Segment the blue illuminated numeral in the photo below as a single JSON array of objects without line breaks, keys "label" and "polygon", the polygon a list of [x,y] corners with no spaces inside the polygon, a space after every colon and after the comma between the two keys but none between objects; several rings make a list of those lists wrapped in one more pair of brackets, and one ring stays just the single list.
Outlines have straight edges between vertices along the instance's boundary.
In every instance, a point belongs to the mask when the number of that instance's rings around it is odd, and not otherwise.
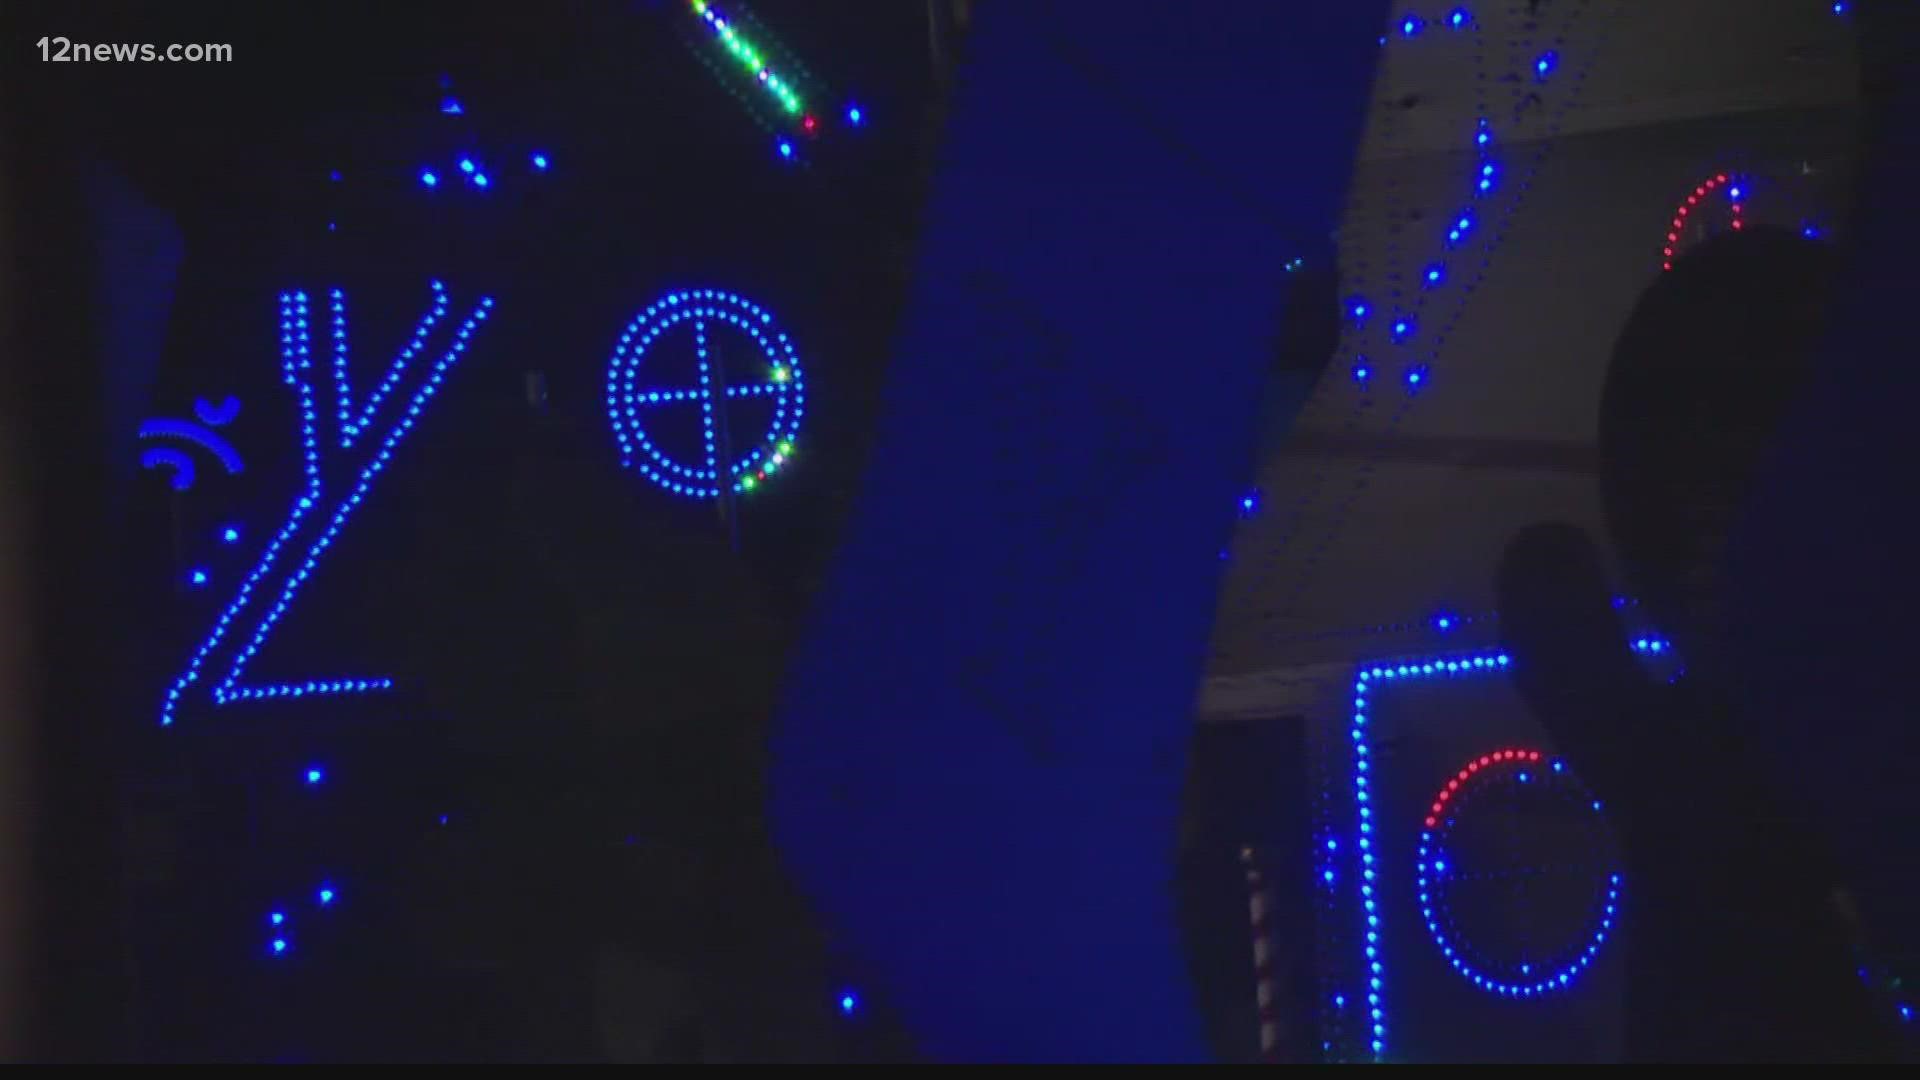
[{"label": "blue illuminated numeral", "polygon": [[[284,382],[294,390],[300,419],[304,485],[286,519],[165,696],[160,717],[162,725],[172,725],[189,690],[200,682],[230,638],[244,642],[232,651],[225,674],[211,684],[212,704],[327,694],[376,692],[393,688],[388,677],[341,677],[259,685],[240,685],[241,678],[314,571],[322,554],[332,545],[461,356],[492,309],[494,299],[483,296],[404,407],[381,428],[375,427],[381,405],[397,391],[411,361],[425,346],[427,336],[445,314],[447,299],[444,286],[435,280],[428,313],[356,416],[351,407],[344,292],[333,288],[328,298],[339,437],[323,446],[319,437],[311,358],[312,315],[307,294],[296,290],[280,294],[279,338]],[[326,475],[354,478],[332,504],[323,503],[323,456],[331,462]],[[234,634],[239,623],[251,620],[250,633]],[[368,436],[357,455],[350,456],[357,438]],[[305,551],[293,556],[294,545],[305,542]]]}]

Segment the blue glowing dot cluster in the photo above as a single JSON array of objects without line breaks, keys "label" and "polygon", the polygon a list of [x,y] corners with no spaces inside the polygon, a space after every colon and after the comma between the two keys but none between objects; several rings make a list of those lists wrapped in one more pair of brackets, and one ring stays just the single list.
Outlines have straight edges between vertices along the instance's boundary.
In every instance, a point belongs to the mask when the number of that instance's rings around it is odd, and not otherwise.
[{"label": "blue glowing dot cluster", "polygon": [[[281,294],[279,328],[283,381],[294,390],[301,429],[300,443],[305,484],[280,528],[163,699],[160,724],[172,725],[187,690],[201,679],[205,665],[278,565],[283,552],[311,518],[326,521],[256,623],[252,634],[236,652],[225,674],[211,689],[213,704],[388,690],[394,685],[388,678],[337,678],[258,686],[238,685],[246,669],[362,501],[406,434],[411,430],[492,309],[493,299],[483,297],[375,450],[360,463],[357,479],[329,516],[321,507],[323,489],[318,414],[312,382],[311,314],[307,294],[297,291]],[[332,293],[336,357],[335,380],[344,416],[349,395],[343,356],[346,348],[344,296],[337,289]],[[395,383],[417,350],[410,347],[397,359],[388,381]],[[345,448],[364,423],[350,427],[342,421],[340,444]],[[435,282],[436,309],[441,291]]]},{"label": "blue glowing dot cluster", "polygon": [[[267,920],[270,930],[267,951],[270,957],[283,958],[293,951],[292,935],[289,930],[293,920],[284,908],[274,908],[268,912]],[[313,892],[315,907],[326,908],[333,906],[339,895],[334,884],[324,881]]]},{"label": "blue glowing dot cluster", "polygon": [[[611,357],[607,378],[607,407],[622,462],[674,494],[701,499],[720,498],[723,481],[732,493],[748,493],[791,462],[805,409],[804,377],[796,349],[765,309],[738,294],[713,288],[671,292],[641,312],[622,334]],[[664,388],[642,386],[643,362],[663,335],[680,326],[694,339],[696,386]],[[663,450],[648,433],[644,421],[651,409],[695,405],[700,409],[703,456],[699,462],[684,462]],[[722,330],[748,338],[766,367],[764,381],[735,384],[726,380],[724,395],[716,389],[710,334]],[[733,460],[723,461],[716,433],[720,410],[737,401],[760,397],[772,399],[772,415],[765,430],[741,453],[741,433],[735,431]]]},{"label": "blue glowing dot cluster", "polygon": [[1464,806],[1492,785],[1512,782],[1562,795],[1579,811],[1590,814],[1596,833],[1605,827],[1600,817],[1601,804],[1575,780],[1561,759],[1551,759],[1546,770],[1540,768],[1542,756],[1538,751],[1502,750],[1472,760],[1440,791],[1422,829],[1417,850],[1415,884],[1422,918],[1434,943],[1450,966],[1475,987],[1503,997],[1530,998],[1567,989],[1594,961],[1618,919],[1622,876],[1616,871],[1604,871],[1604,883],[1593,903],[1590,924],[1584,935],[1541,963],[1494,960],[1458,931],[1450,906],[1451,885],[1465,871],[1449,862],[1448,843]]}]

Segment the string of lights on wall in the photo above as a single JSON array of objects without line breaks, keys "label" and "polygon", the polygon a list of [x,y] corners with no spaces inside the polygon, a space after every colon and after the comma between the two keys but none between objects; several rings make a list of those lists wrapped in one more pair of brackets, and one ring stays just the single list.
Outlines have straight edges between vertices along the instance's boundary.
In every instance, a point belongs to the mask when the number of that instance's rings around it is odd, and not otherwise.
[{"label": "string of lights on wall", "polygon": [[[1425,387],[1441,346],[1469,296],[1483,279],[1507,225],[1524,201],[1521,197],[1548,152],[1551,138],[1578,97],[1574,90],[1584,82],[1585,68],[1566,90],[1547,100],[1547,88],[1559,75],[1568,32],[1587,6],[1583,3],[1571,8],[1569,22],[1549,41],[1538,45],[1495,82],[1513,87],[1515,98],[1510,124],[1517,127],[1535,110],[1546,117],[1547,137],[1534,140],[1517,189],[1504,198],[1511,170],[1502,152],[1501,126],[1484,94],[1489,81],[1484,75],[1486,45],[1480,20],[1467,7],[1454,7],[1433,23],[1468,39],[1473,49],[1478,114],[1467,140],[1471,163],[1465,201],[1441,219],[1433,250],[1419,263],[1417,293],[1403,304],[1396,284],[1387,314],[1362,291],[1346,300],[1345,315],[1356,337],[1365,332],[1376,317],[1384,319],[1387,352],[1396,356],[1401,386],[1411,395]],[[1350,371],[1354,384],[1367,390],[1381,374],[1381,362],[1356,352]],[[1409,11],[1398,22],[1399,35],[1406,40],[1421,37],[1430,21]],[[1455,308],[1436,334],[1426,318],[1427,309],[1451,300]],[[1464,275],[1460,269],[1475,242],[1481,243],[1479,266]],[[1404,278],[1399,266],[1390,267],[1390,282]]]},{"label": "string of lights on wall", "polygon": [[[340,454],[322,454],[311,374],[312,317],[306,292],[281,293],[279,331],[283,381],[295,391],[305,487],[296,497],[286,519],[163,698],[159,722],[164,726],[174,723],[188,690],[201,681],[203,671],[258,593],[273,594],[272,581],[289,566],[272,601],[260,608],[251,633],[234,653],[225,674],[212,685],[210,699],[215,706],[244,701],[391,690],[393,681],[385,677],[339,677],[249,686],[239,684],[247,668],[349,520],[463,353],[493,306],[493,298],[483,297],[374,449],[349,462],[343,449],[350,445],[344,422],[340,431]],[[357,467],[358,476],[330,512],[323,509],[323,457],[336,460],[340,468]],[[336,289],[331,295],[333,342],[338,357],[347,350],[344,294]],[[296,563],[280,558],[309,523],[325,520]],[[344,358],[335,363],[335,382],[343,402],[349,398]],[[404,351],[395,363],[402,374],[412,353]],[[434,282],[435,307],[439,306],[443,290]]]},{"label": "string of lights on wall", "polygon": [[1676,253],[1686,241],[1691,217],[1693,225],[1701,221],[1695,214],[1712,206],[1714,193],[1724,188],[1729,227],[1737,232],[1743,228],[1744,201],[1748,193],[1744,182],[1722,171],[1702,181],[1676,208],[1669,223],[1661,253],[1663,272],[1671,271]]},{"label": "string of lights on wall", "polygon": [[1466,857],[1449,849],[1457,825],[1477,796],[1505,785],[1530,797],[1570,799],[1592,828],[1591,850],[1605,849],[1602,803],[1583,788],[1559,758],[1545,759],[1539,750],[1507,748],[1471,759],[1438,790],[1422,823],[1416,860],[1415,887],[1422,916],[1432,940],[1453,969],[1478,989],[1506,997],[1529,998],[1566,989],[1591,965],[1618,919],[1621,876],[1615,869],[1593,873],[1598,888],[1587,931],[1569,946],[1538,957],[1500,958],[1463,931],[1453,913],[1453,883],[1488,873],[1487,868],[1465,865]]},{"label": "string of lights on wall", "polygon": [[[1596,62],[1604,54],[1610,18],[1591,19],[1597,31],[1575,50],[1572,36],[1589,3],[1565,6],[1566,18],[1545,40],[1512,35],[1508,70],[1495,76],[1484,72],[1488,30],[1470,6],[1452,6],[1433,19],[1408,11],[1395,19],[1393,42],[1464,40],[1473,48],[1478,114],[1468,134],[1467,195],[1458,210],[1442,218],[1430,253],[1417,261],[1421,287],[1413,300],[1383,314],[1364,283],[1343,301],[1343,351],[1351,356],[1350,385],[1357,388],[1338,426],[1348,434],[1358,431],[1373,405],[1385,371],[1398,364],[1400,399],[1384,423],[1368,425],[1375,435],[1391,435],[1430,385],[1441,355],[1505,240],[1572,106],[1577,103]],[[1290,505],[1287,525],[1264,553],[1266,557],[1239,595],[1277,597],[1270,609],[1287,610],[1318,575],[1319,564],[1366,487],[1358,483],[1327,513],[1308,513],[1324,499],[1333,470],[1317,470]],[[1511,127],[1524,124],[1531,148],[1518,163],[1502,157],[1502,128],[1484,88],[1494,84],[1512,87]],[[1319,541],[1298,559],[1280,560],[1308,528],[1322,529]],[[1380,332],[1385,352],[1376,358],[1366,344],[1366,334]],[[1265,644],[1285,629],[1278,622],[1259,636]],[[1267,583],[1276,572],[1289,579],[1276,590]],[[1390,124],[1395,110],[1384,101],[1379,107]],[[1390,280],[1403,277],[1397,262],[1389,270]],[[1369,463],[1362,466],[1362,479],[1374,470]]]},{"label": "string of lights on wall", "polygon": [[[689,0],[687,9],[704,32],[709,47],[722,54],[721,61],[706,65],[750,111],[763,128],[775,134],[774,150],[781,161],[796,164],[804,159],[803,145],[822,136],[826,123],[808,99],[828,96],[825,86],[794,54],[780,46],[769,30],[740,4],[719,5],[705,0]],[[842,128],[859,128],[868,121],[863,108],[849,100],[838,108],[838,119]]]}]

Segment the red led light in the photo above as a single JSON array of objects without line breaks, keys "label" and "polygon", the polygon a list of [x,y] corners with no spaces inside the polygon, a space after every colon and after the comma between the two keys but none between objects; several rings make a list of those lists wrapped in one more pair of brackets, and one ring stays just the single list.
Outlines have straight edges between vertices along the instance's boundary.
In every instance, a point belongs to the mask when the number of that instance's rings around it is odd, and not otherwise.
[{"label": "red led light", "polygon": [[[1677,206],[1666,236],[1666,245],[1662,250],[1662,271],[1671,271],[1676,246],[1681,240],[1681,235],[1691,210],[1699,204],[1701,198],[1708,195],[1721,186],[1729,184],[1731,177],[1723,172],[1696,186],[1684,202]],[[1744,229],[1743,205],[1737,202],[1730,204],[1731,228],[1737,231]]]},{"label": "red led light", "polygon": [[1538,762],[1543,758],[1539,750],[1515,749],[1504,749],[1489,753],[1467,763],[1465,768],[1453,778],[1448,780],[1445,787],[1438,792],[1425,820],[1426,827],[1432,828],[1443,813],[1452,796],[1460,791],[1462,783],[1468,781],[1483,767],[1508,762]]},{"label": "red led light", "polygon": [[815,118],[811,115],[807,115],[802,118],[801,126],[805,132],[812,133],[816,130],[817,122]]}]

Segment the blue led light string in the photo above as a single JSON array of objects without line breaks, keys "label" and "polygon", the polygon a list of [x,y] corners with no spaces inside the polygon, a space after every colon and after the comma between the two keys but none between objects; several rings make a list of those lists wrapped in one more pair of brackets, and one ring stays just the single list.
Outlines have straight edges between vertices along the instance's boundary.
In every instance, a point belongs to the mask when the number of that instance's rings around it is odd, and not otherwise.
[{"label": "blue led light string", "polygon": [[[411,337],[390,366],[382,381],[369,396],[357,420],[349,423],[346,418],[346,409],[342,409],[340,445],[349,449],[359,434],[369,426],[381,404],[398,386],[409,363],[424,347],[428,336],[446,312],[447,296],[442,281],[433,280],[428,283],[432,294],[429,310],[422,318]],[[348,400],[343,367],[341,387],[342,401]]]},{"label": "blue led light string", "polygon": [[[1441,276],[1418,294],[1406,318],[1409,330],[1390,335],[1390,343],[1416,351],[1401,367],[1402,387],[1415,394],[1424,387],[1442,345],[1463,314],[1469,297],[1483,280],[1511,221],[1525,203],[1524,195],[1552,147],[1552,142],[1602,46],[1598,39],[1578,77],[1544,114],[1544,130],[1538,134],[1520,186],[1499,199],[1511,170],[1498,153],[1504,139],[1518,134],[1529,105],[1542,92],[1537,80],[1522,77],[1522,70],[1534,70],[1541,55],[1557,55],[1587,7],[1584,3],[1573,9],[1569,19],[1543,53],[1532,39],[1510,38],[1506,78],[1512,111],[1507,121],[1495,121],[1481,94],[1479,112],[1468,142],[1473,161],[1463,202],[1442,220],[1436,254],[1425,263],[1422,279],[1436,268]],[[1450,265],[1477,243],[1482,257],[1465,287],[1456,292],[1445,288],[1447,280],[1459,276]],[[1430,334],[1430,345],[1417,332],[1429,305],[1451,300],[1452,306],[1438,334]],[[1481,41],[1476,22],[1474,31],[1476,46]],[[1476,79],[1477,86],[1485,87],[1486,79]]]},{"label": "blue led light string", "polygon": [[[1408,392],[1389,420],[1385,430],[1398,429],[1412,397],[1428,385],[1433,358],[1437,357],[1492,263],[1492,254],[1505,236],[1505,222],[1522,208],[1526,192],[1551,147],[1551,141],[1602,49],[1599,41],[1572,82],[1540,141],[1521,182],[1494,220],[1478,210],[1472,197],[1467,204],[1467,230],[1458,230],[1459,212],[1446,219],[1446,231],[1437,237],[1442,255],[1424,262],[1427,267],[1443,260],[1449,244],[1459,249],[1474,241],[1485,247],[1480,264],[1459,295],[1452,313],[1438,332],[1418,332],[1422,314],[1431,298],[1445,291],[1437,286],[1459,280],[1458,271],[1442,271],[1442,281],[1423,293],[1408,317],[1404,333],[1389,335],[1388,352],[1412,353],[1420,359],[1403,360],[1400,375]],[[1359,393],[1351,402],[1339,430],[1354,435],[1371,403],[1367,392],[1387,364],[1384,355],[1369,357],[1364,336],[1380,306],[1361,292],[1343,302],[1342,356],[1352,356]],[[1320,501],[1331,472],[1317,471],[1302,494],[1296,497],[1291,524],[1267,552],[1267,556],[1246,592],[1265,594],[1267,583],[1275,573],[1284,573],[1277,555],[1290,547],[1309,521],[1308,509]],[[1484,62],[1484,28],[1470,9],[1457,6],[1442,21],[1446,27],[1470,36],[1475,64],[1476,110],[1481,117],[1488,115],[1484,90],[1487,82],[1479,68]],[[1360,494],[1357,486],[1334,511],[1325,537],[1299,568],[1280,605],[1294,604],[1319,560],[1319,553],[1330,545]],[[1488,125],[1477,125],[1468,140],[1476,164],[1471,189],[1485,176],[1480,172],[1496,153],[1496,137]],[[1388,221],[1388,280],[1397,282],[1403,269],[1400,248]],[[1379,135],[1387,139],[1394,128],[1394,115],[1400,111],[1391,100],[1380,100],[1375,106],[1382,116]],[[1509,38],[1509,67],[1517,66],[1519,56],[1530,55],[1530,44]],[[1388,178],[1388,214],[1398,207],[1398,182]],[[1497,189],[1510,171],[1496,162]],[[1354,316],[1354,301],[1366,307],[1362,316]],[[1373,465],[1363,465],[1362,479],[1373,473]],[[1524,92],[1513,90],[1516,105],[1524,99]],[[1565,32],[1554,43],[1565,41]]]},{"label": "blue led light string", "polygon": [[[280,295],[280,339],[283,381],[296,392],[305,487],[295,498],[287,517],[208,634],[164,695],[159,720],[164,727],[175,722],[185,692],[200,680],[204,664],[224,640],[264,579],[277,568],[281,552],[319,504],[323,489],[314,391],[311,382],[311,314],[306,293],[294,290]],[[241,688],[237,683],[250,659],[256,654],[305,581],[388,462],[401,439],[410,430],[492,306],[492,298],[483,298],[401,417],[362,469],[355,487],[335,511],[328,526],[308,548],[303,561],[285,583],[276,602],[265,613],[247,644],[237,652],[228,671],[210,694],[215,706],[233,701],[392,689],[391,678],[339,678]],[[341,295],[335,328],[344,333],[344,299]],[[345,394],[343,373],[336,367],[336,385]]]},{"label": "blue led light string", "polygon": [[162,726],[172,725],[183,692],[198,680],[203,662],[224,637],[233,620],[246,605],[259,581],[275,566],[280,550],[298,528],[305,515],[320,500],[321,484],[317,443],[315,438],[313,394],[308,380],[301,374],[310,364],[310,334],[306,293],[297,292],[280,295],[280,341],[282,356],[283,381],[295,390],[302,427],[301,440],[306,489],[296,497],[285,524],[268,544],[254,570],[244,579],[234,599],[217,618],[211,632],[191,657],[187,669],[177,678],[164,697],[160,719]]},{"label": "blue led light string", "polygon": [[333,542],[356,507],[361,504],[376,477],[385,469],[395,448],[412,427],[445,378],[446,372],[465,352],[472,334],[485,319],[494,302],[485,296],[456,333],[455,340],[416,393],[400,421],[391,429],[378,452],[361,471],[353,490],[338,507],[327,526],[310,547],[301,567],[287,579],[279,598],[258,625],[251,640],[236,655],[227,676],[215,694],[217,702],[223,693],[237,699],[247,699],[392,689],[392,679],[344,679],[235,689],[238,681],[316,566],[319,558]]},{"label": "blue led light string", "polygon": [[1384,999],[1385,974],[1381,936],[1381,912],[1376,896],[1377,862],[1372,850],[1373,825],[1369,791],[1370,753],[1366,734],[1370,688],[1377,683],[1401,679],[1457,676],[1463,673],[1481,674],[1504,669],[1511,663],[1506,653],[1497,651],[1449,657],[1432,658],[1410,664],[1363,666],[1354,679],[1349,731],[1352,748],[1352,782],[1356,811],[1356,846],[1360,870],[1359,893],[1363,959],[1361,977],[1365,980],[1369,1038],[1366,1044],[1375,1061],[1385,1060],[1388,1032]]},{"label": "blue led light string", "polygon": [[[1421,385],[1412,393],[1403,393],[1393,412],[1377,434],[1391,435],[1413,407],[1447,341],[1491,266],[1492,255],[1504,241],[1512,218],[1523,208],[1534,178],[1546,160],[1571,104],[1577,100],[1608,39],[1605,30],[1616,20],[1596,19],[1593,24],[1602,28],[1576,72],[1555,74],[1555,83],[1566,92],[1541,133],[1531,161],[1511,191],[1505,209],[1498,216],[1498,225],[1490,225],[1486,215],[1476,215],[1472,230],[1485,246],[1478,266],[1460,288],[1449,313],[1437,333],[1419,335],[1421,350],[1403,372],[1421,374]],[[1304,510],[1319,497],[1327,478],[1323,471],[1302,503],[1292,528],[1268,550],[1269,563],[1277,573],[1281,562],[1274,556],[1291,546],[1310,518]],[[1291,582],[1275,607],[1283,610],[1295,603],[1308,582],[1313,580],[1319,557],[1315,554],[1290,566]],[[1366,485],[1357,483],[1330,513],[1318,548],[1324,550],[1338,534]],[[1352,402],[1346,430],[1356,430],[1361,414],[1371,404],[1368,393],[1359,393]],[[1370,463],[1361,467],[1360,480],[1370,478],[1376,467]],[[1494,132],[1489,142],[1497,145],[1499,132]],[[1458,272],[1450,273],[1450,280],[1459,280]],[[1445,232],[1437,239],[1444,245]]]}]

